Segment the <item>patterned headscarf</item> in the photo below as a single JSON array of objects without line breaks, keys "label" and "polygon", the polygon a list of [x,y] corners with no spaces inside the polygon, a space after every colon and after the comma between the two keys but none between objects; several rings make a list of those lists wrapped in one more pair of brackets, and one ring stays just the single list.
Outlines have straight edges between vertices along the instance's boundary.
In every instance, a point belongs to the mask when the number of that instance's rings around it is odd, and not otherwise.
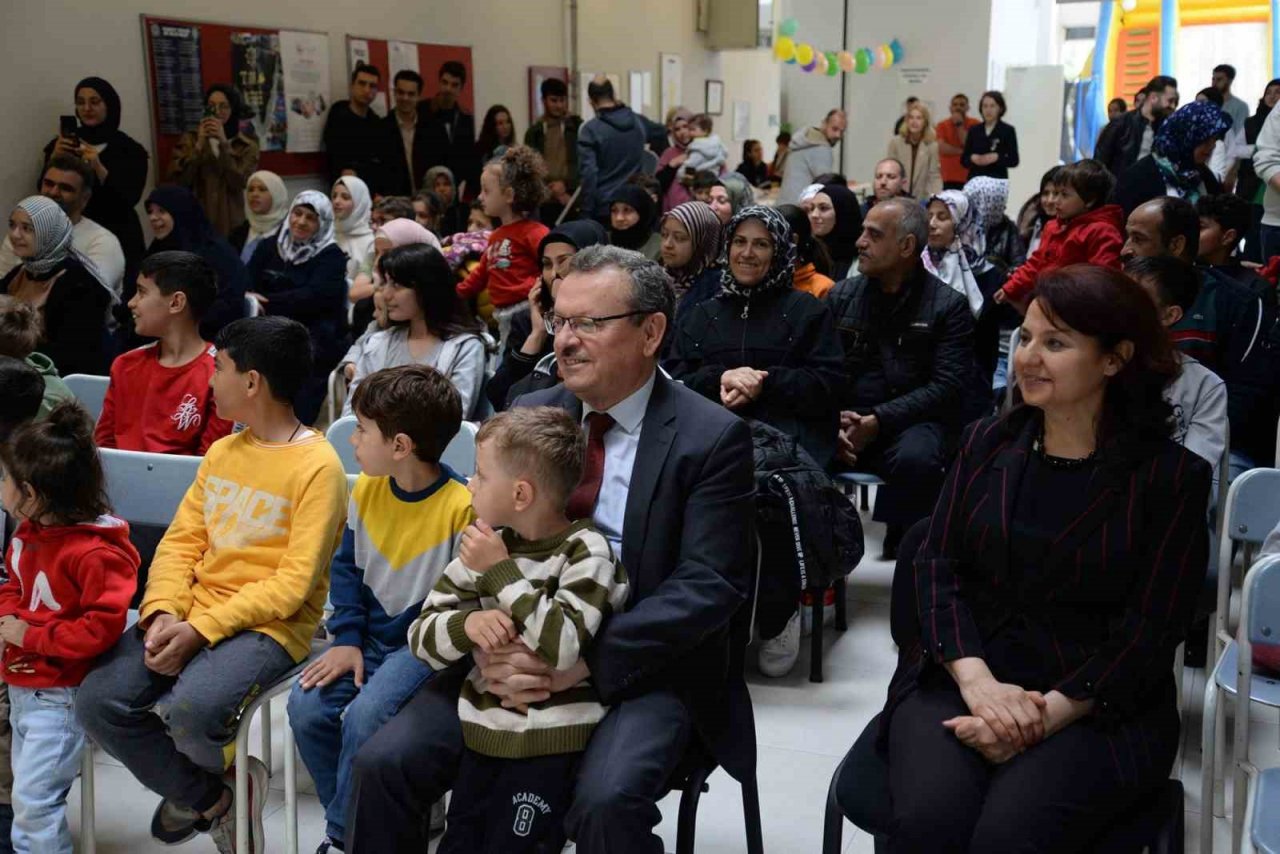
[{"label": "patterned headscarf", "polygon": [[722,225],[713,210],[705,202],[693,201],[678,205],[664,216],[676,219],[690,235],[693,251],[690,261],[684,267],[666,270],[673,280],[678,299],[686,292],[694,280],[716,261],[720,253]]},{"label": "patterned headscarf", "polygon": [[1153,139],[1152,154],[1165,180],[1182,190],[1186,198],[1193,203],[1196,199],[1203,178],[1194,159],[1194,150],[1207,141],[1221,137],[1231,128],[1233,119],[1216,105],[1209,102],[1193,102],[1187,104],[1165,119]]},{"label": "patterned headscarf", "polygon": [[[751,299],[752,294],[793,289],[796,253],[790,226],[783,215],[772,207],[754,205],[743,209],[732,218],[725,228],[725,244],[722,257],[724,268],[721,280],[721,294]],[[757,219],[766,227],[773,244],[773,254],[764,278],[754,286],[742,287],[734,278],[728,262],[729,247],[738,228],[746,219]]]},{"label": "patterned headscarf", "polygon": [[975,253],[976,257],[981,259],[986,257],[986,235],[994,228],[1002,222],[1005,216],[1009,191],[1009,183],[1007,179],[1001,179],[985,176],[971,178],[964,186],[963,191],[968,200],[972,215],[966,225],[964,233],[960,234],[961,242]]},{"label": "patterned headscarf", "polygon": [[930,197],[927,204],[939,201],[947,207],[955,224],[955,235],[951,244],[947,247],[936,250],[929,246],[924,247],[921,256],[923,264],[928,271],[965,297],[974,316],[979,316],[983,303],[983,297],[972,268],[973,260],[978,257],[965,242],[963,234],[972,233],[976,212],[971,208],[968,196],[963,192],[956,190],[945,190]]},{"label": "patterned headscarf", "polygon": [[335,244],[334,231],[334,215],[330,198],[323,193],[313,190],[306,190],[297,195],[290,206],[290,212],[300,206],[307,206],[314,210],[319,220],[319,226],[317,231],[307,242],[295,243],[291,229],[286,222],[280,229],[277,244],[278,253],[285,262],[292,265],[303,265],[330,245]]},{"label": "patterned headscarf", "polygon": [[272,202],[269,212],[262,214],[256,213],[250,208],[246,192],[244,211],[250,228],[245,242],[263,237],[271,233],[287,218],[289,211],[289,199],[286,186],[282,178],[274,172],[260,170],[251,174],[245,185],[256,180],[266,186]]},{"label": "patterned headscarf", "polygon": [[21,260],[26,273],[33,278],[43,278],[55,270],[68,256],[72,254],[73,226],[68,217],[54,201],[43,196],[30,196],[20,201],[14,208],[22,210],[30,217],[34,231],[35,251],[31,258]]}]

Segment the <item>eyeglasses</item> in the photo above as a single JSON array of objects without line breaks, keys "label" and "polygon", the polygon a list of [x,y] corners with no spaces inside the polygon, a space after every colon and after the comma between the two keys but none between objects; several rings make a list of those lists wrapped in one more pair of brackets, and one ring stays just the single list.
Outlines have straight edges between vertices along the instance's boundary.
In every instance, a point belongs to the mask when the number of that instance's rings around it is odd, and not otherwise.
[{"label": "eyeglasses", "polygon": [[598,333],[606,322],[614,320],[650,314],[650,311],[638,310],[625,313],[606,316],[561,317],[553,313],[544,316],[544,325],[548,334],[555,335],[567,325],[574,334],[589,336]]}]

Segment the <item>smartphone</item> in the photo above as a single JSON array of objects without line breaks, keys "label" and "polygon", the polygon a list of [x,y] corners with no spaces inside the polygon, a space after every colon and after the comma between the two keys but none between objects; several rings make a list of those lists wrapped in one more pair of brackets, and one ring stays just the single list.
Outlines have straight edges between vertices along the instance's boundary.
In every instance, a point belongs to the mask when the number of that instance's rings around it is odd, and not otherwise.
[{"label": "smartphone", "polygon": [[203,116],[205,119],[217,117],[217,107],[207,104],[204,109]]},{"label": "smartphone", "polygon": [[60,118],[60,135],[63,137],[78,143],[78,123],[77,118],[73,115],[62,115]]}]

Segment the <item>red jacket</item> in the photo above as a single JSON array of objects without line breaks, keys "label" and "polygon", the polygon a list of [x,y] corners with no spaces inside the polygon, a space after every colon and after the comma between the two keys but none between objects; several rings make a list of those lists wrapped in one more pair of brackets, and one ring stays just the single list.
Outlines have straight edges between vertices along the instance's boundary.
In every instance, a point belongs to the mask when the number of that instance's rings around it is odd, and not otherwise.
[{"label": "red jacket", "polygon": [[1119,205],[1105,205],[1080,215],[1065,223],[1056,217],[1045,226],[1039,246],[1027,261],[1013,273],[1002,289],[1009,300],[1020,301],[1031,293],[1040,274],[1073,264],[1088,263],[1117,269],[1121,268],[1120,253],[1124,243],[1123,210]]},{"label": "red jacket", "polygon": [[167,367],[160,364],[158,344],[152,343],[121,354],[112,364],[108,389],[95,432],[95,440],[99,446],[133,451],[200,456],[206,452],[211,444],[232,432],[233,423],[217,417],[209,381],[214,371],[214,349],[211,344],[200,356],[181,366]]},{"label": "red jacket", "polygon": [[7,643],[3,653],[3,681],[23,688],[78,687],[97,657],[113,647],[124,630],[127,610],[136,588],[139,554],[128,539],[128,523],[109,515],[91,522],[67,526],[44,527],[24,519],[16,529],[6,557],[10,580],[0,588],[0,616],[15,616],[29,624],[21,648]]},{"label": "red jacket", "polygon": [[538,248],[541,241],[550,231],[545,225],[531,220],[521,219],[493,230],[479,264],[456,289],[459,296],[465,299],[474,297],[487,287],[493,307],[500,308],[515,305],[525,300],[541,272]]}]

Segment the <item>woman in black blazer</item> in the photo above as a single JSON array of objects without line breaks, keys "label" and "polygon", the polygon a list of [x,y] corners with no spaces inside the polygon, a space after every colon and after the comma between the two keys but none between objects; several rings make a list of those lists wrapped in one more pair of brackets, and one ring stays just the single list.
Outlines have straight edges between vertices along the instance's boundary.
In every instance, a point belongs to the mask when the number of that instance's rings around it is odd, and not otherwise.
[{"label": "woman in black blazer", "polygon": [[892,851],[1079,851],[1167,777],[1178,745],[1179,725],[1173,676],[1174,650],[1184,638],[1205,573],[1210,465],[1169,438],[1171,410],[1161,392],[1178,370],[1169,339],[1140,287],[1119,272],[1079,264],[1042,277],[1013,357],[1025,403],[1007,416],[970,425],[914,563],[918,640],[904,647],[882,719],[879,747],[887,753],[893,816]]},{"label": "woman in black blazer", "polygon": [[1001,92],[992,90],[983,94],[979,105],[983,123],[970,129],[967,134],[961,162],[969,171],[969,178],[984,176],[1002,179],[1008,179],[1008,170],[1019,165],[1019,159],[1016,130],[1002,120],[1006,112],[1006,102]]}]

